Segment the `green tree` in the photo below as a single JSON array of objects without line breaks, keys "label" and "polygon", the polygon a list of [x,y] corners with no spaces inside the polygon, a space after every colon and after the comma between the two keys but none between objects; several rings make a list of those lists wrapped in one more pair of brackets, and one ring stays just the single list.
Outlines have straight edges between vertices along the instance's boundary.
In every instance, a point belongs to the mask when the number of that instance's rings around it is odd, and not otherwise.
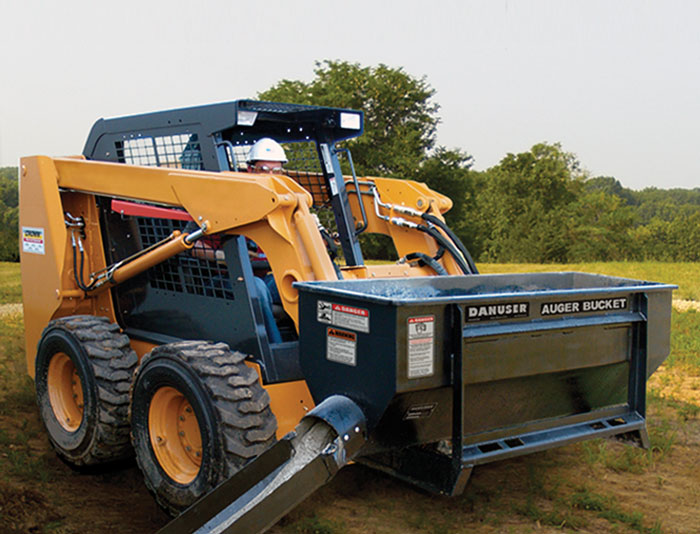
[{"label": "green tree", "polygon": [[638,219],[639,224],[645,225],[650,223],[652,219],[657,218],[668,222],[672,221],[681,214],[688,216],[700,211],[700,187],[690,190],[677,188],[665,190],[653,187],[638,191],[631,191],[637,205]]},{"label": "green tree", "polygon": [[626,205],[623,199],[619,196],[599,191],[581,195],[568,209],[571,215],[569,219],[571,225],[568,231],[568,238],[570,245],[567,256],[567,261],[614,261],[630,259],[635,255],[634,245],[631,235],[635,219],[634,209]]},{"label": "green tree", "polygon": [[[296,80],[282,80],[271,88],[258,94],[258,98],[265,100],[355,109],[364,111],[364,135],[346,142],[351,151],[356,171],[359,176],[376,176],[417,179],[452,198],[454,207],[447,216],[448,222],[463,240],[469,244],[470,231],[466,212],[471,196],[469,174],[471,157],[460,151],[451,151],[441,147],[435,148],[435,135],[438,122],[437,112],[440,107],[431,100],[435,92],[425,78],[417,78],[400,69],[381,64],[375,67],[364,67],[357,63],[327,60],[316,64],[314,79],[308,83]],[[392,259],[394,252],[386,239],[376,236],[363,236],[363,250],[369,258]]]},{"label": "green tree", "polygon": [[672,246],[670,242],[670,223],[659,218],[655,217],[646,224],[634,228],[631,233],[631,237],[635,245],[632,255],[633,259],[644,260],[672,261],[674,255],[672,251]]},{"label": "green tree", "polygon": [[477,228],[484,241],[481,259],[494,261],[566,262],[571,244],[567,231],[572,226],[570,205],[578,199],[582,189],[583,177],[575,155],[563,151],[559,144],[542,143],[533,146],[530,151],[515,155],[510,153],[497,165],[483,172],[478,180],[477,209],[480,218]]},{"label": "green tree", "polygon": [[17,167],[2,167],[0,170],[0,261],[19,261],[18,234],[18,223],[19,219],[18,202],[18,188]]},{"label": "green tree", "polygon": [[375,67],[364,67],[356,63],[328,60],[316,63],[314,79],[308,83],[296,80],[282,80],[271,88],[258,94],[258,98],[265,100],[303,104],[350,108],[364,111],[364,135],[348,142],[358,174],[379,176],[412,178],[420,166],[429,156],[429,151],[434,147],[436,127],[439,121],[437,114],[439,106],[431,101],[435,91],[424,78],[417,78],[408,74],[401,68],[392,68],[382,64]]},{"label": "green tree", "polygon": [[624,187],[618,180],[613,177],[599,176],[600,177],[591,178],[585,181],[584,190],[590,193],[601,192],[616,196],[624,200],[626,204],[635,205],[638,203],[632,190]]},{"label": "green tree", "polygon": [[669,225],[669,241],[672,248],[672,259],[675,261],[700,261],[700,212],[695,212],[690,215],[682,214],[675,218]]}]

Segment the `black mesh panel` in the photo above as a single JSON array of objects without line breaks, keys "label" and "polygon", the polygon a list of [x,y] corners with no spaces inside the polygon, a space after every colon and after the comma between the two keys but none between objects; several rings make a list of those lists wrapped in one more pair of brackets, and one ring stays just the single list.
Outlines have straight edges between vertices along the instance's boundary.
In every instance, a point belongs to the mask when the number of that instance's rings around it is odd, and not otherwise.
[{"label": "black mesh panel", "polygon": [[285,150],[289,161],[286,166],[289,176],[293,178],[313,196],[313,208],[319,208],[327,205],[330,200],[328,188],[323,175],[319,156],[314,142],[305,142],[303,143],[289,143],[284,145]]},{"label": "black mesh panel", "polygon": [[128,139],[116,142],[117,157],[120,162],[133,165],[148,166],[156,166],[197,170],[203,169],[201,147],[197,134],[178,134],[169,136],[151,137],[142,137],[134,139]]},{"label": "black mesh panel", "polygon": [[[214,261],[217,251],[222,251],[222,241],[215,237],[198,241],[193,249],[179,254],[147,270],[150,286],[156,289],[227,299],[233,299],[234,297],[226,265],[221,261]],[[149,218],[138,218],[138,225],[144,247],[150,246],[167,237],[175,230],[183,230],[187,223],[183,221]]]}]

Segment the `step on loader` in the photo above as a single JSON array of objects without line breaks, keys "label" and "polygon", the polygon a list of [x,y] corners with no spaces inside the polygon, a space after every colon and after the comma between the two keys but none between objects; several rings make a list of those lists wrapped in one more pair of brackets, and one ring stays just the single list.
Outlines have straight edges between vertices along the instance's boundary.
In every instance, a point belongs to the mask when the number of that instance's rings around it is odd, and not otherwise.
[{"label": "step on loader", "polygon": [[[443,222],[452,201],[419,182],[356,175],[349,147],[363,131],[363,113],[346,109],[241,100],[233,102],[96,121],[80,157],[28,157],[21,160],[20,214],[22,278],[28,373],[34,378],[41,417],[56,453],[74,466],[89,466],[134,455],[154,499],[175,518],[162,533],[263,532],[349,462],[357,461],[439,494],[458,495],[476,466],[582,440],[606,436],[649,447],[645,415],[645,381],[669,354],[671,285],[581,273],[479,275],[467,249]],[[361,234],[383,234],[401,259],[391,264],[369,265],[363,260]],[[251,157],[261,140],[279,156],[269,165]]]}]

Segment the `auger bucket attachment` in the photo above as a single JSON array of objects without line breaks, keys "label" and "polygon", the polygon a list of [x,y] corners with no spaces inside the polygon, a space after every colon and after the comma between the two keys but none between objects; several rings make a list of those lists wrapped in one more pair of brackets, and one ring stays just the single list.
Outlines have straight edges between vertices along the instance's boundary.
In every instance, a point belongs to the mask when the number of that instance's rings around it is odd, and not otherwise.
[{"label": "auger bucket attachment", "polygon": [[300,354],[304,376],[318,406],[303,419],[298,428],[162,530],[162,534],[179,532],[252,534],[263,532],[353,459],[436,493],[450,495],[461,494],[474,466],[597,437],[615,437],[648,448],[645,412],[645,380],[668,356],[672,286],[583,273],[546,273],[297,283],[300,294]]},{"label": "auger bucket attachment", "polygon": [[606,276],[570,272],[552,273],[319,282],[300,283],[300,350],[303,373],[315,400],[337,393],[353,399],[366,415],[369,432],[368,441],[359,454],[360,461],[429,490],[452,496],[462,491],[473,466],[587,439],[615,436],[648,447],[645,413],[646,380],[669,354],[672,286]]}]

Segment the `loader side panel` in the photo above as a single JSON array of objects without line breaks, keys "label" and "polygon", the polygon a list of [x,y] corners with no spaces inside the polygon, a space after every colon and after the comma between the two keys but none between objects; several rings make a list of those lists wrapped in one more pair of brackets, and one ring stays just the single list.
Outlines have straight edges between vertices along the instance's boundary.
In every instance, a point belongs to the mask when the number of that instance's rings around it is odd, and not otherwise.
[{"label": "loader side panel", "polygon": [[[90,194],[66,191],[59,192],[57,170],[50,158],[40,157],[30,157],[21,159],[20,192],[20,253],[25,329],[25,344],[28,374],[33,377],[37,343],[43,330],[51,320],[63,316],[81,314],[101,315],[115,320],[110,294],[105,292],[86,298],[75,282],[76,265],[73,260],[71,238],[73,233],[66,228],[65,220],[68,213],[85,221],[84,232],[79,232],[81,241],[85,249],[84,273],[88,273],[105,267],[105,261],[98,214],[94,196]],[[76,253],[76,261],[81,261]]]},{"label": "loader side panel", "polygon": [[50,159],[46,158],[23,158],[21,162],[20,191],[20,251],[25,327],[25,344],[27,359],[27,366],[30,376],[34,377],[34,358],[37,344],[42,331],[60,304],[59,296],[65,259],[66,231],[63,221],[62,205],[56,182],[56,171]]}]

